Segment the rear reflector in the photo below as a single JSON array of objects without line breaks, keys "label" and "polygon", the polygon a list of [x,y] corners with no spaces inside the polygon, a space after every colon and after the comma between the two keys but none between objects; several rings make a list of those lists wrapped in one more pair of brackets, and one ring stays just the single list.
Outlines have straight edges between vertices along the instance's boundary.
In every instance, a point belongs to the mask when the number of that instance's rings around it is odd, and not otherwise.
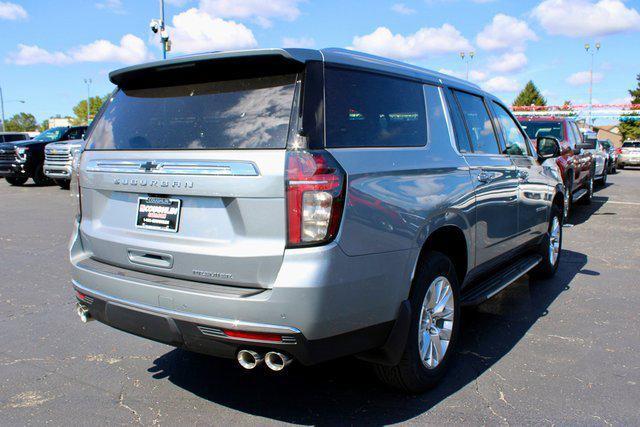
[{"label": "rear reflector", "polygon": [[265,333],[230,330],[223,329],[223,331],[226,336],[234,338],[265,341],[276,342],[281,342],[282,338],[281,335]]}]

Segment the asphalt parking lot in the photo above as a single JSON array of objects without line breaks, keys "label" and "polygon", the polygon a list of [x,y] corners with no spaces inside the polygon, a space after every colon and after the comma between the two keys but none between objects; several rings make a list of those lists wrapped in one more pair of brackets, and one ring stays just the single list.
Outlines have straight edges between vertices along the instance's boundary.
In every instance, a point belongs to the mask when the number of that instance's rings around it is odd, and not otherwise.
[{"label": "asphalt parking lot", "polygon": [[156,425],[337,424],[387,424],[404,422],[418,424],[521,424],[640,425],[640,218],[640,169],[627,169],[609,177],[608,187],[599,190],[591,205],[578,207],[565,231],[561,266],[554,280],[532,283],[525,277],[492,300],[464,314],[462,346],[445,381],[437,389],[415,398],[399,395],[380,386],[366,365],[350,358],[309,368],[294,366],[284,374],[242,371],[234,362],[201,356],[125,334],[95,322],[82,324],[75,313],[66,248],[74,209],[69,192],[54,186],[13,188],[0,179],[0,333],[0,424],[104,425],[108,423]]}]

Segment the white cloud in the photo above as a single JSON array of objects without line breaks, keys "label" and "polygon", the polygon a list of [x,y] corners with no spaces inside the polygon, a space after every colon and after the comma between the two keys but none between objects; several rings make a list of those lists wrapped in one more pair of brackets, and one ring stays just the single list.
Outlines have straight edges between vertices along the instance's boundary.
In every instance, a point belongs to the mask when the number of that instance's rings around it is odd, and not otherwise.
[{"label": "white cloud", "polygon": [[519,82],[512,78],[507,77],[503,76],[497,76],[483,82],[481,86],[488,92],[496,92],[500,93],[511,92],[516,92],[521,86]]},{"label": "white cloud", "polygon": [[549,34],[573,37],[600,36],[629,31],[640,31],[640,14],[636,9],[626,6],[622,0],[600,0],[596,2],[588,0],[545,0],[533,9],[532,14]]},{"label": "white cloud", "polygon": [[125,12],[124,7],[121,0],[103,0],[105,1],[95,3],[95,8],[103,10],[108,10],[115,13],[120,14],[124,14]]},{"label": "white cloud", "polygon": [[20,5],[10,2],[0,2],[0,19],[11,20],[16,20],[27,19],[28,15],[25,9]]},{"label": "white cloud", "polygon": [[173,17],[172,26],[168,27],[172,42],[173,51],[177,53],[189,53],[205,51],[242,49],[256,47],[257,42],[251,30],[242,24],[213,17],[207,13],[196,8],[192,8]]},{"label": "white cloud", "polygon": [[267,28],[272,25],[271,19],[282,19],[286,21],[293,21],[301,14],[298,5],[302,0],[200,0],[199,9],[213,16],[221,18],[252,19],[261,26]]},{"label": "white cloud", "polygon": [[8,55],[6,62],[18,65],[50,64],[59,65],[81,62],[118,62],[128,64],[143,62],[150,59],[150,54],[143,40],[131,34],[127,34],[121,38],[119,46],[107,40],[97,40],[89,44],[75,47],[64,52],[60,51],[51,52],[36,45],[18,44],[18,51]]},{"label": "white cloud", "polygon": [[405,15],[411,15],[416,13],[416,10],[411,8],[407,6],[403,3],[397,3],[392,5],[391,10],[397,13]]},{"label": "white cloud", "polygon": [[450,69],[442,68],[438,70],[438,72],[455,77],[459,78],[463,78],[465,77],[464,73]]},{"label": "white cloud", "polygon": [[393,34],[387,27],[379,27],[371,33],[363,36],[356,36],[353,40],[353,49],[392,58],[405,60],[426,58],[429,54],[436,54],[458,52],[472,49],[471,45],[453,25],[444,24],[438,28],[423,27],[416,32],[405,36],[401,34]]},{"label": "white cloud", "polygon": [[[573,86],[580,86],[588,84],[590,81],[590,71],[581,71],[573,74],[566,78],[566,82]],[[597,83],[603,80],[604,77],[602,73],[594,72],[593,75],[593,82]]]},{"label": "white cloud", "polygon": [[478,70],[470,70],[469,75],[469,79],[472,81],[477,82],[481,82],[486,80],[488,76],[486,72]]},{"label": "white cloud", "polygon": [[526,22],[504,14],[496,14],[491,23],[484,27],[476,37],[476,42],[481,49],[490,50],[523,50],[528,41],[534,41],[538,40],[537,35],[531,29]]},{"label": "white cloud", "polygon": [[528,62],[527,56],[521,52],[508,52],[500,56],[491,58],[491,62],[488,67],[490,71],[501,73],[512,73],[520,71],[525,68]]},{"label": "white cloud", "polygon": [[282,46],[285,48],[291,47],[298,48],[311,48],[315,46],[315,41],[313,38],[307,37],[294,38],[288,37],[284,37],[282,40]]}]

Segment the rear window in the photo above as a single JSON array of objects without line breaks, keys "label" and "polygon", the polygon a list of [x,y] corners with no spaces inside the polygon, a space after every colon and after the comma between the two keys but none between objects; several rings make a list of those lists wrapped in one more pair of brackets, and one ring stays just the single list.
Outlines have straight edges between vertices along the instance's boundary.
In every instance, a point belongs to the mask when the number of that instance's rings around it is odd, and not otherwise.
[{"label": "rear window", "polygon": [[524,130],[529,138],[534,140],[538,137],[546,137],[548,136],[553,137],[561,141],[564,140],[562,125],[562,122],[544,121],[537,122],[533,121],[522,121],[521,125]]},{"label": "rear window", "polygon": [[640,142],[624,142],[622,146],[624,148],[640,148]]},{"label": "rear window", "polygon": [[295,89],[296,74],[288,75],[143,89],[120,89],[112,97],[89,136],[86,149],[95,150],[166,150],[189,149],[264,149],[285,147]]},{"label": "rear window", "polygon": [[3,135],[0,135],[0,141],[4,140],[4,142],[10,142],[26,140],[28,139],[28,136],[23,134],[7,134]]},{"label": "rear window", "polygon": [[425,117],[425,103],[422,85],[418,83],[364,72],[328,68],[325,73],[326,115],[326,146],[335,148],[356,147],[400,147],[425,146],[427,141],[427,125]]}]

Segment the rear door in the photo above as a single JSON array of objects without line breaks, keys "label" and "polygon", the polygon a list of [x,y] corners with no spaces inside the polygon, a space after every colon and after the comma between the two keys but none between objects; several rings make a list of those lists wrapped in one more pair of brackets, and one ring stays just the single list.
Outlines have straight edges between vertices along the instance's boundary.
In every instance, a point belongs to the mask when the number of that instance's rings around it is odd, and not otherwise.
[{"label": "rear door", "polygon": [[470,144],[470,151],[462,153],[470,168],[471,178],[475,185],[476,203],[476,264],[481,265],[503,255],[517,246],[516,238],[518,234],[518,182],[517,171],[509,156],[501,153],[493,122],[483,98],[466,92],[453,91],[459,110],[462,114]]},{"label": "rear door", "polygon": [[298,85],[295,73],[230,81],[194,83],[164,87],[118,90],[112,97],[91,131],[81,162],[82,219],[80,228],[83,246],[97,260],[123,267],[173,277],[230,285],[268,288],[274,282],[282,261],[286,242],[286,223],[284,177],[287,135]]}]

